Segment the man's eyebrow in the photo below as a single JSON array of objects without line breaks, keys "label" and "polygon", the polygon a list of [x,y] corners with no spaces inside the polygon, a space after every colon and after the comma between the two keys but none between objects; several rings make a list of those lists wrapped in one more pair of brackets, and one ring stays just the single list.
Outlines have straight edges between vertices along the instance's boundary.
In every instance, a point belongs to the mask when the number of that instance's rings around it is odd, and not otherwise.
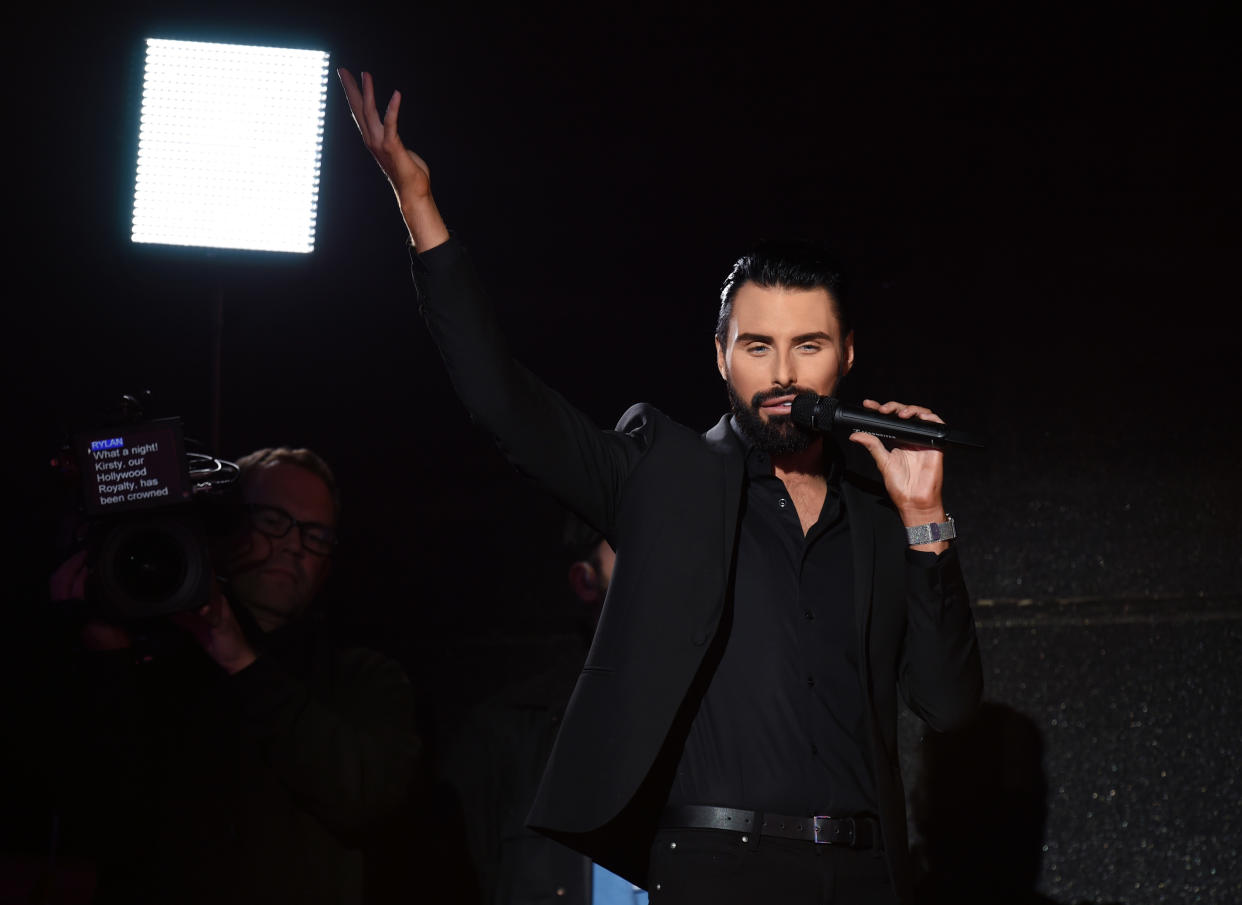
[{"label": "man's eyebrow", "polygon": [[[747,332],[737,334],[735,343],[750,342],[757,342],[770,345],[774,344],[773,336]],[[831,334],[823,331],[815,331],[793,337],[792,341],[794,345],[805,343],[814,340],[833,341]]]},{"label": "man's eyebrow", "polygon": [[818,331],[804,334],[794,337],[793,342],[795,345],[807,342],[813,340],[824,340],[829,342],[833,342],[833,338],[829,333],[822,331]]}]

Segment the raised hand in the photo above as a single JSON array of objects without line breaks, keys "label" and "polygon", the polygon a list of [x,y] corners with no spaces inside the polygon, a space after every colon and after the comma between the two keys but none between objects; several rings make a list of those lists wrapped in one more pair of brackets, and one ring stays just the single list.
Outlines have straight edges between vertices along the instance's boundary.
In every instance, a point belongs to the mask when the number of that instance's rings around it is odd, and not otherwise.
[{"label": "raised hand", "polygon": [[404,145],[398,133],[398,121],[401,98],[400,91],[393,91],[382,120],[376,107],[373,79],[365,70],[361,75],[361,89],[349,70],[337,69],[354,120],[359,129],[364,144],[378,163],[392,187],[416,248],[422,251],[446,241],[449,235],[431,194],[429,168],[423,159]]}]

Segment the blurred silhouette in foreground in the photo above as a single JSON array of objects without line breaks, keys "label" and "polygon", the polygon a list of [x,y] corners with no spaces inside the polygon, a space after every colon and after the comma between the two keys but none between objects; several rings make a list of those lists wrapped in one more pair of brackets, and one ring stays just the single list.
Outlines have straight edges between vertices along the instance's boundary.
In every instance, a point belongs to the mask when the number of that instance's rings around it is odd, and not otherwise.
[{"label": "blurred silhouette in foreground", "polygon": [[1037,891],[1047,814],[1047,781],[1043,766],[1043,738],[1034,721],[1004,703],[984,702],[974,720],[947,733],[928,733],[921,746],[919,772],[912,794],[912,813],[917,841],[914,852],[919,870],[918,905],[1054,905],[1055,901]]},{"label": "blurred silhouette in foreground", "polygon": [[615,553],[603,536],[574,515],[566,517],[562,547],[570,563],[567,578],[568,589],[579,608],[580,644],[570,645],[548,661],[536,675],[502,688],[468,715],[442,767],[470,815],[467,838],[478,875],[483,905],[533,905],[554,900],[565,905],[646,905],[647,893],[560,843],[536,833],[526,825],[526,817],[594,633],[612,575]]}]

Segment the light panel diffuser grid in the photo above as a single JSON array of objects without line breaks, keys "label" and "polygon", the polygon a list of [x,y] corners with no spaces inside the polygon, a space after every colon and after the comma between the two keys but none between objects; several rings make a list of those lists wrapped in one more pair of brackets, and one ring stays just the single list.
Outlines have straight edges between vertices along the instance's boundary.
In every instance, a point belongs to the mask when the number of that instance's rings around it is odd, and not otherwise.
[{"label": "light panel diffuser grid", "polygon": [[131,240],[141,243],[307,253],[313,251],[329,55],[319,51],[153,39],[147,45]]}]

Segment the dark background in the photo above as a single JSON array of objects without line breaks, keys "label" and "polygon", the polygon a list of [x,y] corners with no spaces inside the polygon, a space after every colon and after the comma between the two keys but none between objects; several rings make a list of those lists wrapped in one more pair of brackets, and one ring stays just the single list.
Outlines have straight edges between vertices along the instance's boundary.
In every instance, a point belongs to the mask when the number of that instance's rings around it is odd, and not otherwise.
[{"label": "dark background", "polygon": [[[14,608],[42,599],[65,493],[47,463],[69,431],[130,392],[151,389],[158,414],[181,414],[191,436],[211,437],[212,297],[224,296],[220,456],[276,444],[313,446],[333,464],[343,489],[345,539],[334,580],[334,612],[345,628],[403,658],[441,728],[496,681],[536,668],[531,652],[572,634],[557,509],[511,471],[455,400],[415,310],[399,215],[379,172],[361,145],[334,76],[330,77],[316,248],[310,256],[202,252],[131,245],[129,231],[144,37],[159,36],[326,48],[334,65],[374,72],[381,94],[403,90],[402,135],[430,164],[442,213],[471,249],[521,359],[605,427],[640,399],[705,430],[725,406],[711,343],[718,285],[734,259],[758,237],[798,234],[827,240],[853,261],[859,304],[858,363],[842,394],[917,401],[990,438],[989,449],[949,457],[948,501],[962,531],[961,550],[980,608],[1026,603],[1051,609],[1079,601],[1209,601],[1237,613],[1240,482],[1237,473],[1238,64],[1223,4],[936,4],[637,3],[620,6],[435,0],[392,7],[368,4],[180,3],[38,10],[14,24],[20,53],[10,72],[10,289],[5,354],[9,382]],[[20,676],[23,645],[16,631],[7,661]]]}]

